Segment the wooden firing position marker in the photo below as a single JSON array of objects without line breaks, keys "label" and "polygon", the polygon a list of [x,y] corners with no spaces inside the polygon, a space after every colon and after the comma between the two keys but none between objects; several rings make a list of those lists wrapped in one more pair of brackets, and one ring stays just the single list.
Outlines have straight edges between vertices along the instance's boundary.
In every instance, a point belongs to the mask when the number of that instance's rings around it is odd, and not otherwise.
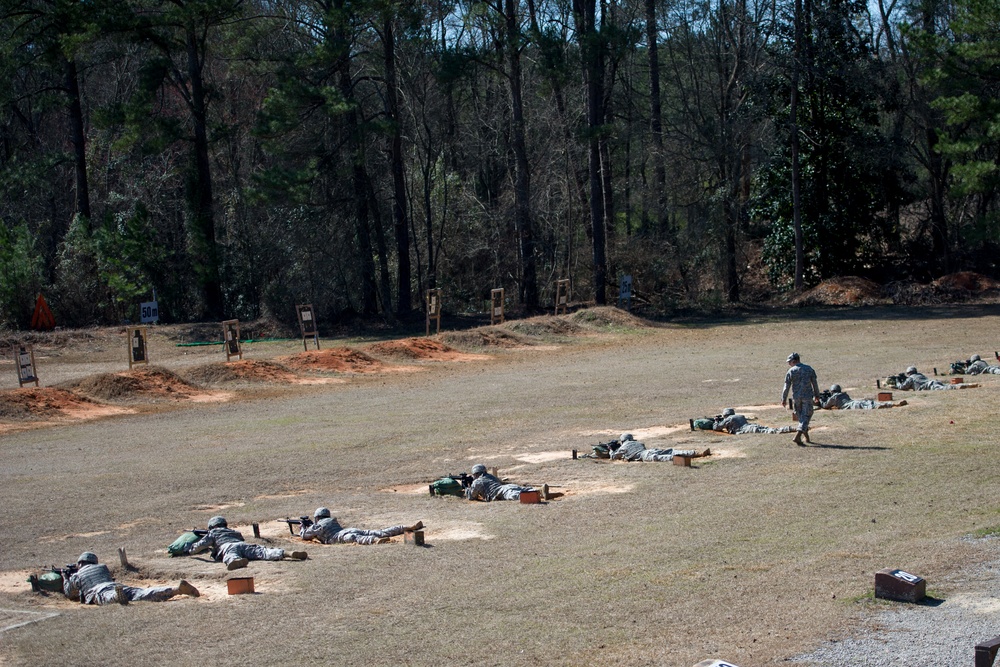
[{"label": "wooden firing position marker", "polygon": [[227,590],[229,595],[246,594],[250,594],[255,593],[254,582],[253,577],[240,577],[227,580]]},{"label": "wooden firing position marker", "polygon": [[688,456],[675,455],[672,457],[672,461],[675,466],[691,467],[691,462],[692,458]]},{"label": "wooden firing position marker", "polygon": [[223,321],[224,346],[226,354],[226,359],[228,363],[232,357],[238,357],[241,361],[242,357],[242,351],[240,341],[240,324],[238,319]]},{"label": "wooden firing position marker", "polygon": [[876,397],[878,401],[882,402],[891,401],[893,400],[893,394],[890,392],[879,392]]},{"label": "wooden firing position marker", "polygon": [[885,599],[909,602],[920,602],[926,595],[926,583],[923,578],[899,569],[887,568],[875,573],[875,597]]},{"label": "wooden firing position marker", "polygon": [[519,496],[519,500],[521,504],[536,504],[540,503],[540,491],[536,490],[531,490],[529,491],[522,491]]},{"label": "wooden firing position marker", "polygon": [[424,546],[425,542],[424,530],[415,530],[417,531],[404,532],[404,543],[412,544],[415,546]]}]

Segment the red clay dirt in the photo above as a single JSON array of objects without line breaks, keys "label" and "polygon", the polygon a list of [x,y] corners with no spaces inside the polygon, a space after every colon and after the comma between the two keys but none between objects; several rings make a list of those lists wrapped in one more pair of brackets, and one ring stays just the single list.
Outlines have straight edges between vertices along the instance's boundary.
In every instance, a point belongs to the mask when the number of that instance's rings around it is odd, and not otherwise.
[{"label": "red clay dirt", "polygon": [[189,370],[186,375],[197,381],[205,383],[250,382],[293,383],[297,381],[297,375],[282,364],[264,360],[249,360],[246,359],[232,362],[216,362],[195,367]]},{"label": "red clay dirt", "polygon": [[425,338],[418,337],[384,342],[373,344],[367,347],[369,351],[383,356],[419,360],[444,361],[457,361],[483,358],[482,355],[473,355],[460,352],[441,342]]},{"label": "red clay dirt", "polygon": [[105,373],[87,377],[69,386],[73,391],[86,396],[101,400],[158,399],[188,399],[205,392],[184,380],[171,371],[161,367],[148,366],[117,373]]},{"label": "red clay dirt", "polygon": [[973,292],[1000,289],[1000,282],[976,272],[964,271],[946,275],[939,278],[934,282],[935,285],[950,289],[961,289]]},{"label": "red clay dirt", "polygon": [[362,352],[346,347],[338,347],[329,349],[304,352],[290,356],[277,359],[286,366],[297,371],[308,372],[308,371],[358,373],[375,373],[385,370],[384,363]]}]

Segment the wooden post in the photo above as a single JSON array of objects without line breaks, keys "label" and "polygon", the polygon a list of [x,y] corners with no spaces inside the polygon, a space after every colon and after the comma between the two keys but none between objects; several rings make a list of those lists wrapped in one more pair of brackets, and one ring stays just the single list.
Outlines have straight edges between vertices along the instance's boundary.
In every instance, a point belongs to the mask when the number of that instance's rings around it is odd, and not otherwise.
[{"label": "wooden post", "polygon": [[129,369],[131,370],[134,364],[149,364],[147,349],[148,348],[147,327],[131,327],[129,330]]},{"label": "wooden post", "polygon": [[259,523],[255,522],[253,523],[252,524],[252,528],[253,534],[255,538],[260,538],[260,534]]},{"label": "wooden post", "polygon": [[505,321],[504,312],[504,299],[505,292],[504,288],[499,288],[491,290],[491,325],[498,323],[502,323]]},{"label": "wooden post", "polygon": [[432,320],[436,320],[436,333],[440,333],[442,289],[427,289],[425,300],[426,304],[426,335],[430,336],[430,324]]},{"label": "wooden post", "polygon": [[242,357],[242,352],[240,340],[240,324],[238,319],[223,321],[224,346],[226,354],[226,359],[228,363],[232,357],[238,357],[241,361]]},{"label": "wooden post", "polygon": [[117,551],[120,560],[121,566],[123,570],[129,570],[129,565],[125,548],[120,546]]},{"label": "wooden post", "polygon": [[30,345],[21,345],[14,349],[14,357],[18,372],[19,387],[32,382],[38,387],[39,381],[36,374],[33,347]]},{"label": "wooden post", "polygon": [[296,306],[297,313],[300,326],[301,335],[303,340],[304,350],[308,351],[307,339],[312,336],[317,350],[321,349],[318,336],[318,332],[312,304],[302,304]]},{"label": "wooden post", "polygon": [[555,315],[558,315],[561,307],[564,314],[568,311],[569,285],[569,279],[559,279],[556,282]]}]

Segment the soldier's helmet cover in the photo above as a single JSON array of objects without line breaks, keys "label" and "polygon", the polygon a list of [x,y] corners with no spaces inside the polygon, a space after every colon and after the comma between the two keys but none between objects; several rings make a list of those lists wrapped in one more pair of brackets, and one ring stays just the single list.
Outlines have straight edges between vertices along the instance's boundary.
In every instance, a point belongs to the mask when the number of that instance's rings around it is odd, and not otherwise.
[{"label": "soldier's helmet cover", "polygon": [[98,564],[98,559],[97,555],[92,552],[87,551],[80,554],[77,560],[78,563]]},{"label": "soldier's helmet cover", "polygon": [[224,517],[220,516],[214,516],[209,520],[208,525],[208,529],[223,527],[228,527],[227,521]]},{"label": "soldier's helmet cover", "polygon": [[800,360],[800,356],[798,352],[793,352],[788,356],[786,361],[791,362],[795,361],[796,362]]},{"label": "soldier's helmet cover", "polygon": [[830,392],[833,393],[838,393],[842,391],[841,386],[838,384],[832,384],[830,388]]},{"label": "soldier's helmet cover", "polygon": [[619,442],[625,443],[623,442],[634,440],[633,434],[629,433],[622,433],[619,439]]},{"label": "soldier's helmet cover", "polygon": [[473,475],[480,474],[485,474],[487,471],[485,464],[477,464],[472,467],[471,471]]},{"label": "soldier's helmet cover", "polygon": [[916,367],[915,366],[911,366],[906,369],[906,375],[910,375],[914,374],[918,372]]},{"label": "soldier's helmet cover", "polygon": [[320,507],[315,510],[314,514],[314,518],[318,520],[318,519],[329,518],[331,517],[331,513],[329,509],[325,507]]},{"label": "soldier's helmet cover", "polygon": [[725,408],[722,414],[726,417],[731,416],[735,414],[735,410],[732,408]]}]

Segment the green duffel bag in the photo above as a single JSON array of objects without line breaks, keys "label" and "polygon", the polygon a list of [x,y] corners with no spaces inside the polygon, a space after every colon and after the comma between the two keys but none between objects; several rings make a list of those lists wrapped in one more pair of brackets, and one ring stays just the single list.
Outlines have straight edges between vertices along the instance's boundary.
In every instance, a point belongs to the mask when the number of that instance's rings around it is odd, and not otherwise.
[{"label": "green duffel bag", "polygon": [[610,457],[610,450],[608,446],[604,444],[599,444],[594,446],[593,447],[593,454],[596,458],[609,459]]},{"label": "green duffel bag", "polygon": [[179,537],[167,548],[168,552],[171,557],[185,555],[185,548],[189,545],[194,543],[200,539],[195,533],[190,531],[184,533]]},{"label": "green duffel bag", "polygon": [[436,496],[464,496],[464,488],[460,482],[450,477],[444,477],[430,484],[431,493]]},{"label": "green duffel bag", "polygon": [[63,593],[63,579],[60,573],[52,571],[48,571],[38,576],[38,585],[40,589],[46,591]]},{"label": "green duffel bag", "polygon": [[693,428],[700,430],[713,430],[714,426],[714,420],[706,418],[693,419]]}]

